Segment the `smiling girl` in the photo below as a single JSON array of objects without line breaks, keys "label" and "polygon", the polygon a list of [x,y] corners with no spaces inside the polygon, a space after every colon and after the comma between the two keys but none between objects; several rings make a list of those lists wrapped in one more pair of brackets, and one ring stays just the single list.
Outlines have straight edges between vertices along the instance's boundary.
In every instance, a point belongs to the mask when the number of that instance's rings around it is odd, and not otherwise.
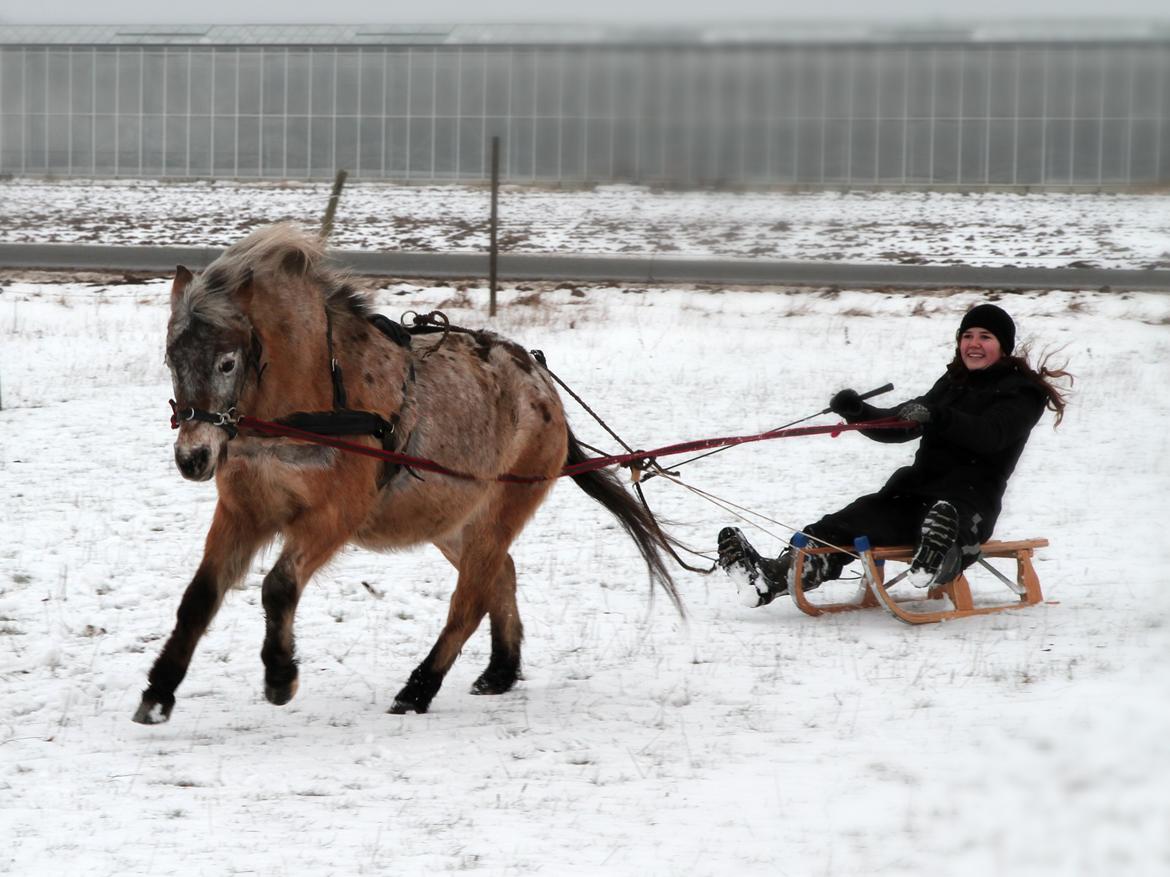
[{"label": "smiling girl", "polygon": [[[1061,423],[1066,403],[1065,392],[1052,381],[1073,376],[1064,370],[1048,368],[1046,359],[1034,369],[1024,355],[1014,356],[1016,328],[1011,316],[994,304],[980,304],[966,313],[957,331],[955,357],[928,393],[884,410],[865,403],[854,390],[842,390],[832,397],[829,408],[850,423],[893,417],[916,424],[904,430],[862,430],[863,435],[880,442],[904,442],[922,438],[913,463],[896,471],[878,492],[863,496],[803,529],[816,543],[849,547],[857,536],[866,535],[874,545],[914,544],[916,549],[908,579],[920,587],[948,581],[978,558],[980,544],[990,538],[1000,511],[1004,490],[1032,430],[1047,406]],[[750,607],[765,605],[789,590],[792,548],[788,547],[775,559],[761,557],[738,529],[729,527],[719,532],[719,564],[736,582],[741,602]],[[802,570],[805,590],[837,577],[852,558],[844,553],[808,555]]]}]

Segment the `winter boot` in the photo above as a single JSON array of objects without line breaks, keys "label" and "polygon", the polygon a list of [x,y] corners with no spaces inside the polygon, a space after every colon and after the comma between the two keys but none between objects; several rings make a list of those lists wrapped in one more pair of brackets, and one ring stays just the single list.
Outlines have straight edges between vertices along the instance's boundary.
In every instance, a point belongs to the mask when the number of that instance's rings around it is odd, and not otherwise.
[{"label": "winter boot", "polygon": [[[824,554],[811,554],[805,553],[802,569],[802,590],[806,592],[816,589],[825,581],[839,575],[840,569],[833,571],[830,555]],[[778,564],[782,566],[785,574],[785,592],[795,585],[795,550],[792,546],[785,549],[777,560]]]},{"label": "winter boot", "polygon": [[955,507],[948,502],[940,500],[934,503],[928,511],[922,523],[920,540],[906,579],[916,587],[927,588],[950,581],[957,575],[961,567],[961,550],[958,542],[959,518]]},{"label": "winter boot", "polygon": [[787,593],[787,567],[784,554],[777,560],[762,558],[738,528],[728,527],[720,531],[718,538],[718,564],[736,585],[739,601],[750,609],[766,605],[777,597]]}]

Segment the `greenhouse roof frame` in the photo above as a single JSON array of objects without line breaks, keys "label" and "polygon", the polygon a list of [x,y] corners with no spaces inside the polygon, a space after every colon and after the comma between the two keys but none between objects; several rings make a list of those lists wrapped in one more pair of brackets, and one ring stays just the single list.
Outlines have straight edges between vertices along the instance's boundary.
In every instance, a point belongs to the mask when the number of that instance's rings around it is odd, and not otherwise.
[{"label": "greenhouse roof frame", "polygon": [[688,25],[531,24],[377,23],[360,24],[144,25],[0,25],[0,46],[355,46],[522,46],[526,45],[667,46],[851,44],[972,44],[1037,42],[1046,43],[1156,43],[1170,41],[1170,19],[1118,21],[1083,20],[956,24],[871,22],[717,22]]}]

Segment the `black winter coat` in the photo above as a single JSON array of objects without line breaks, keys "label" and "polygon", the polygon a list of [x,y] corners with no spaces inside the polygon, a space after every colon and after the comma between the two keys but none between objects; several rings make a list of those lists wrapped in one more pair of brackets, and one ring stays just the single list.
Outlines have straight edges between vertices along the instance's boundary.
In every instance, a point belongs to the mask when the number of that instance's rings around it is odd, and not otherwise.
[{"label": "black winter coat", "polygon": [[[1031,431],[1043,413],[1046,395],[1040,385],[1008,359],[983,370],[971,371],[959,366],[956,374],[945,373],[924,396],[906,401],[918,402],[932,411],[928,424],[908,430],[862,430],[867,437],[881,442],[903,442],[922,437],[913,464],[897,470],[879,492],[885,495],[909,495],[966,505],[972,513],[977,513],[979,537],[988,539],[1000,512],[1003,494]],[[865,404],[861,414],[847,419],[854,422],[893,416],[902,404],[886,410]]]}]

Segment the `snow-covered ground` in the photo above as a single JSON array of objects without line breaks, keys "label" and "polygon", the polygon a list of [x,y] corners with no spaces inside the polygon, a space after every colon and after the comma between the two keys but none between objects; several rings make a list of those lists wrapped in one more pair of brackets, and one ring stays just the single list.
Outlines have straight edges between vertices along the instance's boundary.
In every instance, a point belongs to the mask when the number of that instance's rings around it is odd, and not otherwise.
[{"label": "snow-covered ground", "polygon": [[[1170,266],[1170,195],[893,193],[663,192],[628,186],[610,186],[588,191],[505,187],[500,198],[500,248],[517,253],[695,254],[780,260],[883,263],[1152,268]],[[287,219],[308,226],[319,223],[329,196],[328,184],[162,183],[149,181],[51,182],[17,179],[0,183],[0,242],[229,245],[257,224]],[[355,184],[346,188],[339,205],[332,242],[336,247],[369,250],[483,252],[488,246],[489,191],[486,187]]]},{"label": "snow-covered ground", "polygon": [[[1037,565],[1049,603],[1016,612],[911,629],[876,611],[811,619],[786,602],[752,611],[739,606],[725,577],[677,574],[690,619],[684,624],[661,596],[649,602],[643,566],[615,523],[570,482],[560,483],[515,545],[526,631],[525,679],[512,693],[488,699],[467,694],[489,655],[484,631],[474,636],[427,715],[387,716],[389,701],[440,630],[454,576],[433,548],[388,557],[348,550],[312,583],[299,610],[300,694],[284,709],[262,699],[260,578],[274,557],[269,553],[228,601],[199,649],[169,725],[143,728],[129,719],[201,549],[215,488],[182,481],[172,461],[163,352],[167,281],[120,286],[6,278],[0,288],[0,873],[89,875],[619,874],[626,875],[1161,875],[1170,872],[1170,709],[1166,497],[1170,491],[1170,296],[1051,293],[1001,299],[1037,350],[1059,346],[1079,379],[1064,425],[1039,424],[1010,486],[999,536],[1048,536]],[[526,288],[507,292],[494,328],[546,353],[551,366],[636,447],[766,429],[821,409],[834,389],[895,383],[889,402],[925,391],[949,357],[956,321],[979,295]],[[796,526],[875,486],[914,450],[848,434],[740,446],[683,469],[687,482]],[[191,187],[191,202],[152,206],[149,186],[61,187],[96,224],[98,197],[139,200],[139,223],[189,217],[157,234],[158,243],[234,240],[245,217],[218,209],[221,186]],[[661,479],[646,486],[652,503],[684,539],[707,550],[732,515]],[[483,290],[394,286],[376,293],[383,313],[443,307],[458,324],[486,324]],[[1105,260],[1079,205],[1028,238]],[[62,240],[66,227],[10,221],[4,233]],[[575,430],[594,445],[612,444],[570,403]],[[766,521],[757,542],[776,551],[787,531]],[[1128,236],[1128,253],[1153,260],[1158,249]],[[1110,197],[1082,203],[1112,214],[1128,201]],[[1007,591],[984,575],[974,585],[986,597]],[[1131,231],[1149,219],[1144,211],[1113,224]],[[842,210],[885,200],[839,196]],[[317,205],[319,189],[286,193]],[[946,198],[912,196],[925,212]]]}]

